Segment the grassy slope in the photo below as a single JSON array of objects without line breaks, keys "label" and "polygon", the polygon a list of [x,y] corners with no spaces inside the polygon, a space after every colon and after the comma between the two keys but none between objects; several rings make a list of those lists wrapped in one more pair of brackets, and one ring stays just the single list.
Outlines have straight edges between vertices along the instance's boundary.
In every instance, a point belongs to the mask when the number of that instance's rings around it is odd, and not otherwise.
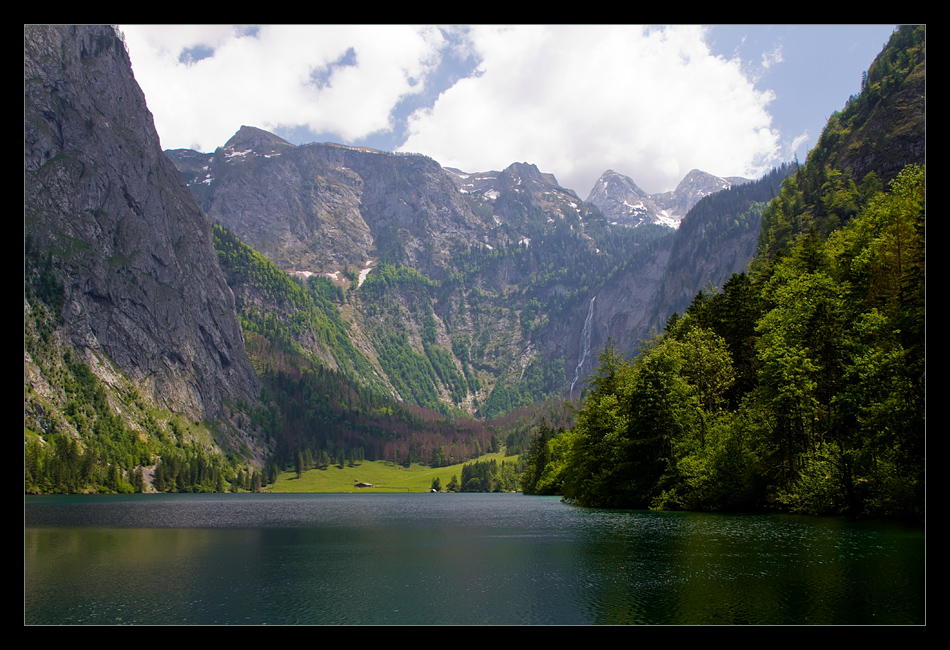
[{"label": "grassy slope", "polygon": [[[304,472],[301,478],[297,478],[295,472],[281,472],[275,483],[266,487],[264,491],[271,493],[336,493],[357,492],[362,493],[379,492],[383,493],[402,492],[428,492],[435,477],[439,478],[444,490],[453,475],[461,478],[462,463],[454,465],[437,468],[414,464],[408,468],[385,461],[366,461],[358,466],[340,468],[337,464],[325,469],[313,469]],[[506,457],[501,453],[483,455],[478,461],[492,460],[514,462],[518,456]],[[360,482],[370,483],[380,487],[368,488],[355,488],[355,484]]]}]

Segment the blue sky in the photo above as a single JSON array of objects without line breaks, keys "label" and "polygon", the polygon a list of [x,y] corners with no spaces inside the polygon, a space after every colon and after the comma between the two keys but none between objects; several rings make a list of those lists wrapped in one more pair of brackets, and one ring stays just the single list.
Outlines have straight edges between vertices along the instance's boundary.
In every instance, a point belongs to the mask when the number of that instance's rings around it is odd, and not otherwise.
[{"label": "blue sky", "polygon": [[669,191],[694,167],[722,176],[758,177],[772,166],[797,157],[803,161],[830,115],[860,90],[861,75],[886,43],[895,25],[609,25],[417,26],[405,25],[122,26],[138,82],[142,86],[164,148],[191,148],[210,153],[243,125],[265,128],[296,144],[326,141],[427,154],[442,164],[471,172],[499,170],[514,162],[531,162],[585,199],[601,173],[610,168],[630,177],[647,192]]}]

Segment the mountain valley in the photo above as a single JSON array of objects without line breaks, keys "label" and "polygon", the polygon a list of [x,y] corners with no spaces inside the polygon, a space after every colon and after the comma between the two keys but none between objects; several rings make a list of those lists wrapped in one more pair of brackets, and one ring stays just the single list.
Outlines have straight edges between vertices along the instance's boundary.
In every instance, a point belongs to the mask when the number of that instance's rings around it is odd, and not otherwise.
[{"label": "mountain valley", "polygon": [[[301,278],[326,277],[344,291],[346,326],[390,396],[436,410],[455,409],[489,418],[546,398],[566,396],[580,385],[608,339],[633,354],[640,340],[664,326],[671,301],[660,295],[680,232],[642,217],[636,229],[613,222],[592,202],[584,200],[530,163],[515,163],[501,171],[470,173],[444,168],[425,156],[390,153],[332,144],[291,145],[272,134],[246,125],[216,152],[166,151],[208,218],[254,248],[284,272]],[[701,198],[731,187],[730,182],[694,170],[675,191],[646,199],[672,223]],[[755,225],[743,232],[747,244],[727,250],[722,259],[706,254],[702,273],[677,285],[677,291],[688,298],[705,285],[717,286],[752,259]],[[407,356],[432,369],[410,381],[395,358]],[[760,200],[777,191],[783,175],[775,174],[759,190]],[[597,184],[604,197],[621,183],[608,173]],[[342,367],[324,351],[311,351],[333,367]],[[349,378],[365,383],[368,378],[354,371]],[[593,310],[595,294],[603,295]]]},{"label": "mountain valley", "polygon": [[[30,26],[25,34],[25,415],[28,491],[91,491],[259,489],[296,461],[305,467],[373,459],[450,465],[505,446],[511,454],[526,450],[540,416],[552,424],[571,426],[564,402],[579,403],[604,349],[632,358],[670,323],[785,242],[762,239],[761,226],[768,205],[802,169],[783,163],[759,179],[722,178],[694,169],[670,192],[646,194],[628,177],[606,170],[585,199],[530,162],[515,162],[500,171],[469,172],[443,166],[426,156],[326,143],[294,144],[259,128],[244,126],[212,153],[181,149],[163,151],[121,37],[109,26]],[[916,162],[924,152],[911,137],[900,145]],[[872,154],[854,144],[847,160],[869,161]],[[885,158],[894,170],[903,158]]]}]

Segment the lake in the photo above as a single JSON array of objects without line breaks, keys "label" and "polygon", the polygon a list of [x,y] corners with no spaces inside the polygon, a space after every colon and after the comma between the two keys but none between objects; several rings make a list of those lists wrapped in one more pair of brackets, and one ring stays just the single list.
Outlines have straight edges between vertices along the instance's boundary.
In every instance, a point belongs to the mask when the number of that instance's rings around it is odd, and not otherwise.
[{"label": "lake", "polygon": [[556,497],[531,497],[518,494],[407,494],[31,496],[25,497],[25,623],[30,625],[237,624],[419,625],[618,624],[852,624],[925,625],[925,535],[923,527],[788,515],[742,515],[592,510],[564,504]]}]

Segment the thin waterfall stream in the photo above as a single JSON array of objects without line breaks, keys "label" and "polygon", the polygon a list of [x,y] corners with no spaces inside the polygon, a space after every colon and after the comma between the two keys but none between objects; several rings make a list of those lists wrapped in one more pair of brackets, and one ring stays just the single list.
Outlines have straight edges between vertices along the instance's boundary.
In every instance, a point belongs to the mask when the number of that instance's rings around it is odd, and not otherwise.
[{"label": "thin waterfall stream", "polygon": [[587,315],[580,339],[579,360],[575,370],[575,375],[571,385],[571,397],[573,400],[573,394],[574,388],[580,377],[585,363],[590,351],[592,322],[595,296],[593,296],[590,301]]}]

